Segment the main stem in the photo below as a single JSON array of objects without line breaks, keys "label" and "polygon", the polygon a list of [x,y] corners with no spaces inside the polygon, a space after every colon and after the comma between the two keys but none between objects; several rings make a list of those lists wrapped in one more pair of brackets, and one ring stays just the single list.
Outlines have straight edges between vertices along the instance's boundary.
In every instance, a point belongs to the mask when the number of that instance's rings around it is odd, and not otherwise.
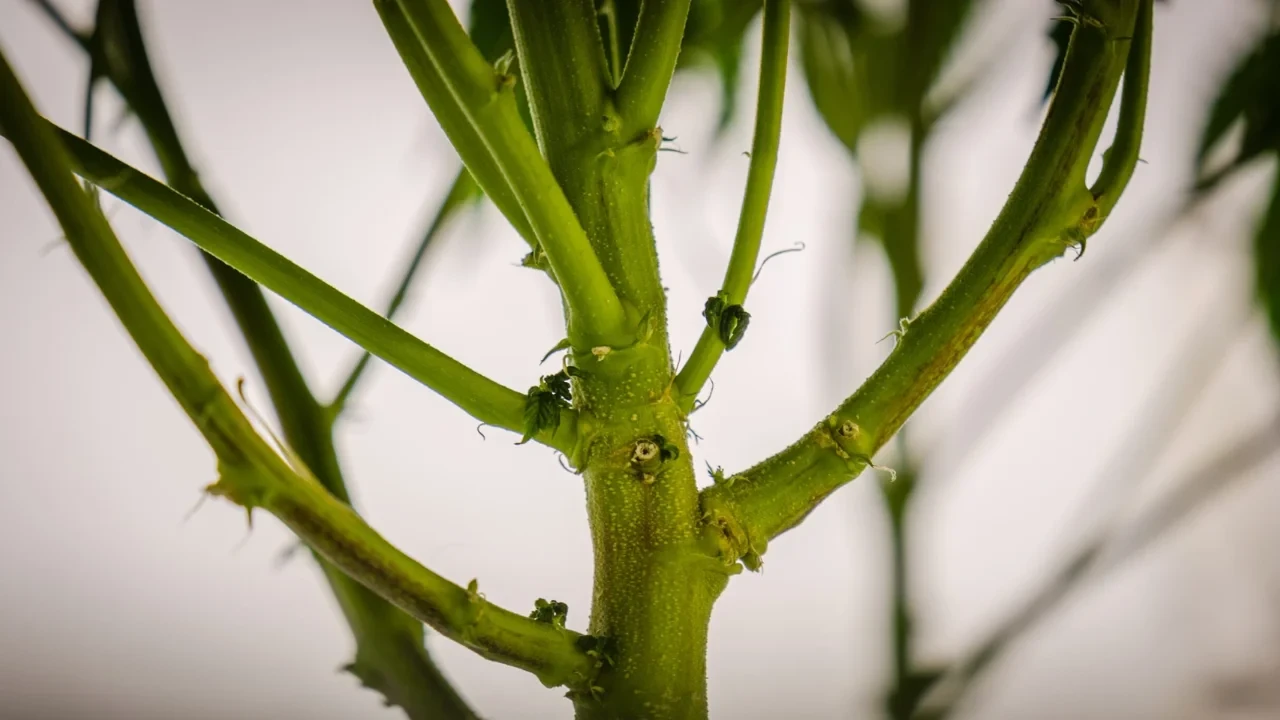
[{"label": "main stem", "polygon": [[577,350],[572,360],[580,370],[575,391],[581,442],[577,465],[583,469],[595,558],[594,591],[589,633],[616,641],[616,652],[597,680],[598,692],[574,697],[578,718],[701,718],[707,715],[705,655],[711,607],[728,580],[725,567],[699,544],[700,509],[682,413],[672,393],[673,371],[665,321],[666,309],[657,269],[656,251],[648,216],[647,183],[657,146],[627,143],[580,165],[563,184],[623,301],[644,317],[636,345],[603,353]]},{"label": "main stem", "polygon": [[579,413],[579,443],[572,460],[583,473],[595,559],[593,601],[588,632],[603,641],[600,671],[588,691],[572,693],[578,719],[706,718],[706,644],[712,606],[728,580],[728,569],[700,544],[701,513],[682,411],[676,402],[666,322],[666,307],[648,209],[648,181],[656,161],[661,130],[637,123],[605,82],[608,68],[594,11],[586,12],[574,1],[511,0],[509,5],[539,145],[635,329],[633,342],[613,347],[574,347],[570,358],[577,371],[573,396]]},{"label": "main stem", "polygon": [[[574,697],[578,718],[706,718],[706,643],[712,605],[727,582],[726,570],[699,545],[700,509],[683,416],[673,396],[673,369],[666,328],[666,307],[658,272],[656,249],[649,220],[647,187],[657,150],[655,133],[636,141],[618,137],[614,146],[554,162],[553,168],[564,170],[562,184],[622,300],[642,320],[635,345],[598,354],[576,350],[573,361],[582,371],[575,388],[581,437],[579,467],[583,469],[595,559],[595,577],[589,633],[617,642],[613,665],[606,665],[596,683],[600,692]],[[662,460],[664,443],[679,454]],[[656,462],[647,456],[658,448]],[[609,145],[607,135],[596,141]]]}]

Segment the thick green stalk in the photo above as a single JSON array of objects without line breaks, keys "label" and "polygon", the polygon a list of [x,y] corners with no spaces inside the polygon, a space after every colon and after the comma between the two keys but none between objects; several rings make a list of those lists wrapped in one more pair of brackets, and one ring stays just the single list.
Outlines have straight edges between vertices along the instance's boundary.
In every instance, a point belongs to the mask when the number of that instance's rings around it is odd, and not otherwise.
[{"label": "thick green stalk", "polygon": [[622,118],[623,136],[630,137],[651,131],[655,128],[674,72],[689,11],[691,0],[643,0],[636,28],[616,94],[617,109]]},{"label": "thick green stalk", "polygon": [[575,390],[583,430],[584,454],[580,466],[584,472],[595,559],[594,593],[589,632],[617,643],[611,661],[595,682],[597,694],[574,696],[578,719],[705,718],[707,714],[706,679],[706,642],[712,606],[733,570],[711,555],[700,539],[698,498],[682,413],[665,390],[670,384],[669,356],[664,347],[642,342],[631,348],[615,351],[600,360],[587,353],[573,358],[582,372]]},{"label": "thick green stalk", "polygon": [[[790,29],[790,0],[767,0],[764,5],[761,69],[757,102],[756,122],[747,181],[735,240],[720,292],[724,306],[740,306],[744,303],[756,269],[775,172],[781,131]],[[708,318],[708,322],[688,360],[676,378],[678,401],[683,411],[688,413],[726,347],[721,329],[715,320]]]},{"label": "thick green stalk", "polygon": [[1102,223],[1098,201],[1085,185],[1085,173],[1124,67],[1140,3],[1149,7],[1151,0],[1094,0],[1080,4],[1085,16],[1075,29],[1058,89],[1026,167],[992,229],[938,300],[905,328],[892,354],[860,388],[797,443],[762,463],[703,492],[703,507],[713,521],[724,556],[736,558],[761,552],[770,539],[799,523],[822,499],[857,475],[873,456],[959,362],[1029,273],[1072,248],[1079,248]]},{"label": "thick green stalk", "polygon": [[564,63],[600,63],[599,38],[581,15],[576,34],[553,32],[558,23],[572,20],[544,11],[538,2],[511,1],[512,20],[540,140],[556,177],[620,298],[641,329],[632,345],[571,354],[576,371],[574,403],[579,413],[579,452],[572,460],[584,475],[595,562],[595,584],[589,632],[609,641],[609,660],[594,684],[595,692],[573,695],[578,718],[706,718],[706,641],[712,606],[732,570],[710,555],[701,542],[697,492],[681,411],[671,394],[673,373],[666,329],[666,305],[648,211],[648,180],[654,166],[660,135],[647,126],[631,134],[611,114],[607,98],[601,110],[596,98],[607,91],[607,73],[590,70],[598,89],[582,88],[565,76]]},{"label": "thick green stalk", "polygon": [[[529,222],[559,284],[568,309],[569,336],[575,347],[622,346],[633,342],[637,318],[627,318],[620,301],[576,216],[520,117],[513,90],[515,78],[490,65],[472,43],[445,0],[394,0],[450,91],[454,103],[460,107],[506,177]],[[434,112],[438,106],[447,105],[446,98],[426,97]],[[377,7],[389,5],[393,0],[374,0]]]},{"label": "thick green stalk", "polygon": [[[67,132],[56,130],[76,173],[190,239],[194,244],[320,320],[365,349],[442,395],[483,423],[522,433],[525,396],[490,380],[424,342],[335,289],[286,258],[175,191]],[[573,417],[569,412],[555,434],[542,433],[536,439],[566,453],[574,444]]]},{"label": "thick green stalk", "polygon": [[259,506],[277,517],[311,547],[344,572],[414,616],[484,656],[534,673],[545,683],[582,687],[595,672],[595,662],[577,648],[578,634],[508,612],[489,603],[472,587],[462,588],[431,572],[386,542],[349,508],[321,486],[305,469],[290,465],[263,440],[210,370],[207,362],[187,341],[153,297],[87,192],[75,182],[65,144],[35,111],[4,56],[0,52],[0,124],[49,203],[71,247],[131,337],[215,452],[220,479],[208,490],[251,510]]},{"label": "thick green stalk", "polygon": [[606,100],[610,82],[594,0],[508,0],[512,28],[538,144],[556,176],[555,169],[583,142],[600,134],[604,125],[618,122]]}]

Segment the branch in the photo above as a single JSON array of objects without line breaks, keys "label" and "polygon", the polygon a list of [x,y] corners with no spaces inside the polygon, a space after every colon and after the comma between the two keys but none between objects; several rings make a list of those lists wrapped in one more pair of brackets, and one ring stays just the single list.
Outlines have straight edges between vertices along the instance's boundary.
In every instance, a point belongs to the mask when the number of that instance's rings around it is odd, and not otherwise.
[{"label": "branch", "polygon": [[[476,717],[464,700],[441,674],[427,652],[422,624],[408,616],[316,555],[356,642],[356,658],[346,668],[368,687],[381,693],[387,703],[399,706],[414,720]],[[286,442],[327,491],[349,505],[350,498],[334,446],[332,422],[312,394],[260,286],[207,253],[200,252],[234,318],[268,391]],[[90,75],[89,95],[99,74],[112,82],[141,123],[171,186],[216,214],[216,205],[204,189],[186,153],[153,72],[133,0],[99,0],[93,35],[82,46],[94,59],[95,72]]]},{"label": "branch", "polygon": [[[498,384],[429,345],[334,288],[219,217],[153,179],[86,142],[51,125],[72,163],[73,171],[191,240],[194,244],[311,315],[411,377],[418,380],[482,422],[516,432],[523,432],[524,395]],[[557,433],[536,436],[539,441],[565,453],[572,450],[576,434],[572,421]]]},{"label": "branch", "polygon": [[1154,544],[1193,513],[1240,481],[1280,449],[1280,415],[1275,415],[1261,428],[1195,469],[1173,485],[1175,489],[1130,525],[1126,532],[1108,525],[1095,533],[1055,572],[1052,578],[1014,611],[973,652],[947,669],[921,708],[921,717],[940,720],[955,711],[975,684],[975,680],[1015,643],[1076,592],[1084,587],[1086,581],[1096,579],[1119,568]]},{"label": "branch", "polygon": [[[1153,10],[1152,2],[1140,2],[1132,36],[1127,39],[1130,44],[1115,138],[1111,147],[1103,155],[1103,166],[1091,190],[1098,203],[1099,216],[1105,218],[1111,212],[1130,180],[1138,162],[1146,111],[1151,57]],[[1118,38],[1122,43],[1126,38]]]},{"label": "branch", "polygon": [[[478,186],[466,169],[461,169],[448,193],[436,212],[405,267],[401,278],[382,316],[391,321],[407,297],[408,292],[416,277],[428,250],[434,243],[442,229],[455,214],[477,198]],[[327,408],[330,418],[335,418],[341,413],[368,366],[373,355],[365,351],[346,375],[346,379]]]},{"label": "branch", "polygon": [[304,468],[293,467],[267,445],[214,376],[206,361],[187,341],[152,296],[89,194],[74,181],[65,145],[35,111],[2,53],[0,53],[0,124],[49,203],[71,247],[131,337],[212,448],[218,460],[219,479],[208,491],[248,508],[261,507],[281,520],[313,549],[355,579],[414,616],[489,659],[528,670],[548,684],[582,684],[593,673],[593,662],[574,645],[578,634],[525,618],[490,604],[471,587],[465,589],[445,580],[391,546],[347,506],[328,493]]},{"label": "branch", "polygon": [[702,491],[704,515],[723,556],[730,561],[765,550],[768,540],[798,524],[823,499],[858,475],[882,446],[955,367],[1029,274],[1073,247],[1081,249],[1105,218],[1099,214],[1098,201],[1085,185],[1085,173],[1117,87],[1130,43],[1119,39],[1131,37],[1140,3],[1149,9],[1151,0],[1091,0],[1078,4],[1084,16],[1074,32],[1060,83],[1026,167],[991,230],[939,299],[909,324],[904,322],[895,351],[855,393],[795,444],[751,469]]},{"label": "branch", "polygon": [[375,0],[375,4],[398,48],[414,43],[405,31],[410,28],[424,54],[434,66],[450,93],[423,93],[434,113],[455,114],[459,108],[506,178],[548,260],[563,293],[568,310],[569,335],[575,347],[585,351],[599,345],[620,346],[631,344],[638,318],[629,322],[621,303],[572,208],[519,115],[513,90],[515,78],[495,69],[475,48],[445,0]]},{"label": "branch", "polygon": [[1022,328],[1010,346],[1017,349],[1003,358],[974,383],[958,413],[967,420],[947,438],[946,444],[958,448],[957,454],[948,457],[947,463],[952,466],[963,466],[972,452],[980,447],[1022,391],[1053,358],[1082,330],[1097,311],[1106,306],[1105,301],[1173,236],[1178,225],[1192,217],[1213,195],[1191,195],[1183,208],[1140,237],[1129,239],[1130,244],[1116,251],[1108,261],[1079,282],[1070,293],[1058,299],[1038,317],[1038,323]]},{"label": "branch", "polygon": [[[755,128],[747,182],[733,249],[720,291],[707,304],[707,324],[687,362],[675,379],[679,404],[683,412],[689,412],[723,352],[738,342],[750,316],[742,308],[755,273],[776,166],[781,131],[790,29],[790,0],[768,0],[764,7],[762,53]],[[737,322],[737,327],[726,327]]]},{"label": "branch", "polygon": [[448,87],[401,12],[393,1],[375,4],[388,34],[420,93],[427,101],[433,115],[477,183],[524,239],[533,247],[537,247],[537,239],[527,217],[508,180],[468,118],[454,100]]},{"label": "branch", "polygon": [[674,72],[690,7],[691,0],[643,0],[642,6],[632,42],[616,93],[616,106],[623,121],[624,137],[639,134],[655,127]]}]

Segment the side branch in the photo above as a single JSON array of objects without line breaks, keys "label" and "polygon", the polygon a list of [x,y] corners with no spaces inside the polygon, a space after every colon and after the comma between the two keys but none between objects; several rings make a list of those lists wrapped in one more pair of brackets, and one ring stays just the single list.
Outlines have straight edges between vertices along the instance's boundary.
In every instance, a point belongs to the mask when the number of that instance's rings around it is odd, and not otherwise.
[{"label": "side branch", "polygon": [[[1105,218],[1099,200],[1085,185],[1085,173],[1122,74],[1130,46],[1149,48],[1149,42],[1131,42],[1137,16],[1150,13],[1152,0],[1086,0],[1077,4],[1080,14],[1056,94],[1024,171],[989,233],[937,301],[909,323],[904,322],[894,351],[856,392],[794,445],[745,472],[724,479],[702,493],[703,510],[712,536],[727,561],[759,556],[770,539],[800,523],[823,499],[856,476],[966,354],[1025,278],[1034,270],[1073,248],[1080,251]],[[1131,124],[1140,132],[1143,111],[1137,107]],[[1128,164],[1136,163],[1137,153],[1117,154]],[[1145,80],[1133,77],[1134,87],[1145,88]],[[1137,31],[1149,34],[1150,23],[1143,23]],[[1130,66],[1146,67],[1139,57]],[[1140,99],[1126,98],[1131,108]],[[1132,169],[1116,175],[1127,178]]]},{"label": "side branch", "polygon": [[[423,626],[316,554],[318,562],[352,632],[356,647],[354,659],[345,668],[390,704],[399,705],[412,720],[470,720],[476,715],[435,665],[425,645]],[[281,427],[284,441],[327,491],[343,503],[352,504],[334,444],[332,414],[316,401],[259,284],[202,251],[201,255],[214,279],[256,364]],[[211,211],[220,214],[189,159],[153,71],[133,0],[99,0],[92,34],[72,36],[79,46],[92,57],[94,66],[87,84],[91,94],[99,72],[115,86],[146,132],[167,181],[174,189]],[[407,286],[418,264],[412,262],[400,290]],[[473,190],[474,184],[465,170],[458,176]],[[385,317],[392,318],[397,302],[393,302]],[[47,1],[41,5],[56,14]]]},{"label": "side branch", "polygon": [[[69,133],[50,126],[65,152],[74,172],[188,238],[198,247],[295,305],[391,365],[430,388],[482,422],[516,432],[523,432],[524,395],[493,381],[424,342],[336,289],[219,217],[156,180]],[[566,422],[554,436],[543,434],[535,439],[563,452],[572,448],[576,433],[573,422]]]},{"label": "side branch", "polygon": [[411,29],[421,48],[451,93],[425,95],[434,112],[454,114],[460,109],[502,172],[526,216],[560,286],[568,309],[569,335],[576,348],[587,349],[600,345],[619,346],[630,344],[639,318],[629,321],[618,296],[565,195],[519,115],[513,90],[515,78],[486,61],[467,35],[446,0],[374,0],[398,47],[412,44],[412,38],[403,37],[406,25]]},{"label": "side branch", "polygon": [[465,114],[453,98],[450,90],[396,4],[392,2],[378,3],[377,8],[389,36],[419,92],[427,101],[432,114],[459,155],[468,170],[486,194],[530,246],[537,247],[537,240],[528,218],[506,176]]},{"label": "side branch", "polygon": [[[427,253],[450,220],[461,210],[479,200],[479,187],[471,174],[464,167],[458,173],[446,196],[437,209],[434,216],[417,244],[383,313],[388,320],[392,320],[407,298],[411,287],[423,266]],[[332,419],[340,415],[364,374],[373,356],[365,350],[354,364],[331,401],[327,405],[326,410]]]},{"label": "side branch", "polygon": [[473,585],[464,589],[435,574],[397,550],[360,519],[351,508],[329,494],[304,468],[291,466],[261,438],[210,370],[207,361],[190,345],[151,294],[88,193],[75,182],[64,144],[36,113],[5,58],[0,53],[0,124],[53,210],[72,249],[144,355],[210,445],[218,459],[219,479],[209,490],[249,509],[260,507],[272,513],[326,559],[398,607],[486,657],[530,671],[546,684],[583,685],[593,672],[594,662],[576,647],[577,634],[520,616],[487,603]]},{"label": "side branch", "polygon": [[624,125],[624,136],[632,136],[649,130],[655,127],[675,69],[692,0],[643,0],[634,36],[616,93],[616,105]]},{"label": "side branch", "polygon": [[780,139],[790,31],[790,0],[768,0],[764,7],[762,52],[755,128],[748,177],[736,235],[728,267],[719,293],[707,302],[707,324],[687,362],[675,380],[681,410],[688,413],[723,352],[737,342],[749,316],[742,308],[756,269],[775,172]]}]

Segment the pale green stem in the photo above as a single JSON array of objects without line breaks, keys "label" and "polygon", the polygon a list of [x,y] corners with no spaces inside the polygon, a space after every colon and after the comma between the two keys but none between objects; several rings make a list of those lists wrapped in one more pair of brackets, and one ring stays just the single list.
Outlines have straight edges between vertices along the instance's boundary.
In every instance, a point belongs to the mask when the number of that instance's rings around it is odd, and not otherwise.
[{"label": "pale green stem", "polygon": [[601,134],[607,122],[605,94],[610,82],[594,0],[508,0],[511,25],[538,143],[553,171],[586,139]]},{"label": "pale green stem", "polygon": [[[153,179],[74,136],[57,129],[57,134],[78,174],[191,240],[194,244],[310,314],[365,349],[429,387],[483,423],[522,433],[525,395],[494,382],[429,345],[339,291],[219,217]],[[565,410],[566,416],[554,435],[540,434],[536,439],[565,453],[573,447],[575,432],[572,414]]]},{"label": "pale green stem", "polygon": [[[755,128],[747,181],[735,240],[721,288],[726,306],[743,305],[755,274],[776,167],[780,140],[790,29],[790,0],[769,0],[765,3],[761,64]],[[726,348],[717,329],[709,322],[676,379],[678,402],[684,412],[690,411],[698,395]]]},{"label": "pale green stem", "polygon": [[507,178],[467,116],[454,99],[450,90],[418,39],[398,5],[389,1],[375,3],[386,30],[417,88],[428,104],[432,113],[472,176],[496,206],[530,245],[536,247],[537,240],[528,218]]}]

